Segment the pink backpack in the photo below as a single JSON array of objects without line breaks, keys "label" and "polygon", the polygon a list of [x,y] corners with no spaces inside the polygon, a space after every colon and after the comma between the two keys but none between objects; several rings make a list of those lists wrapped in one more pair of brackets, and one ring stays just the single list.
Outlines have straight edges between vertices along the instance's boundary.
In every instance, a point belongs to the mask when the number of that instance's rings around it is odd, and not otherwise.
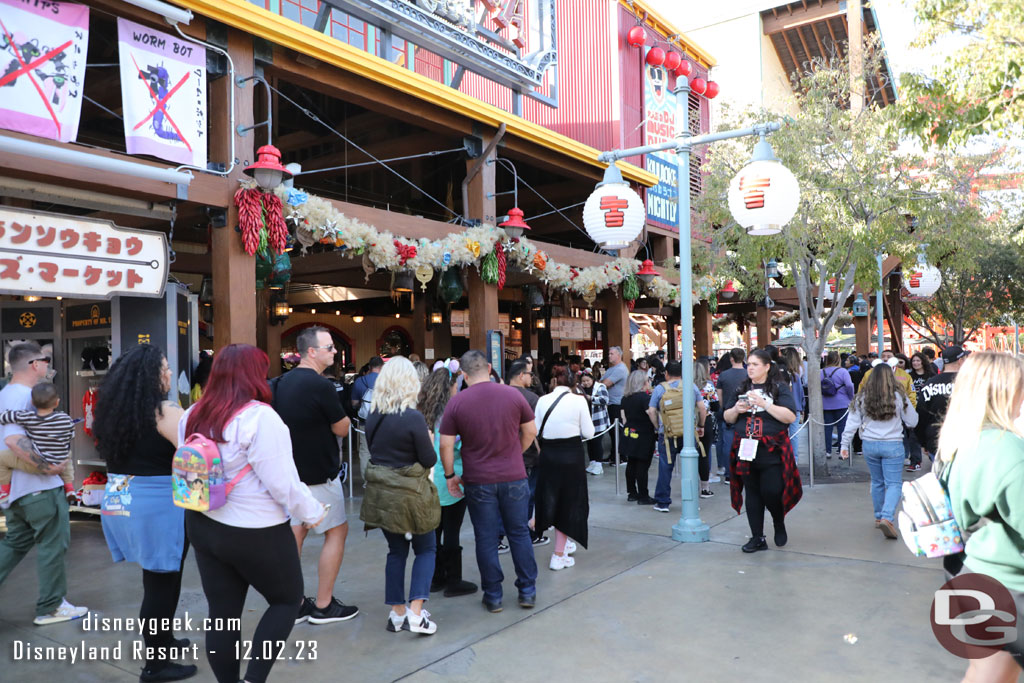
[{"label": "pink backpack", "polygon": [[[226,481],[222,458],[217,443],[207,436],[200,434],[191,434],[186,437],[185,441],[175,452],[172,464],[172,492],[174,504],[179,507],[202,512],[210,511],[223,507],[231,490],[245,475],[252,471],[251,465],[247,463],[231,481]],[[225,423],[225,427],[246,409],[259,402],[250,402],[240,409]]]}]

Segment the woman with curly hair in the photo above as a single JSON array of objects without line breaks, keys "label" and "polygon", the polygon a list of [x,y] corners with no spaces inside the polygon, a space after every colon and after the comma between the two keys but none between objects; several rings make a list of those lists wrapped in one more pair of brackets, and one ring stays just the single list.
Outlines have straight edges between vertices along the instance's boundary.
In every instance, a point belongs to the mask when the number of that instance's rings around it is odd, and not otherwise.
[{"label": "woman with curly hair", "polygon": [[[437,557],[430,592],[444,591],[444,597],[455,597],[475,593],[477,585],[462,579],[462,548],[460,544],[460,532],[467,508],[466,497],[454,498],[449,492],[445,481],[443,468],[435,466],[433,470],[433,482],[438,492],[441,508],[441,521],[436,530]],[[458,363],[453,361],[432,372],[423,384],[418,397],[418,407],[433,435],[434,450],[440,456],[440,424],[445,408],[450,400],[457,393]],[[455,448],[454,470],[457,476],[462,476],[461,443],[457,438]],[[450,368],[454,364],[455,372]]]},{"label": "woman with curly hair", "polygon": [[880,530],[886,538],[895,539],[897,534],[893,519],[901,495],[904,448],[904,427],[913,428],[917,425],[918,416],[904,389],[895,379],[893,371],[888,364],[880,362],[871,372],[851,405],[841,443],[841,459],[847,459],[854,434],[860,429],[864,456],[869,468],[872,482],[871,491],[876,528]]},{"label": "woman with curly hair", "polygon": [[192,677],[197,666],[176,664],[170,652],[188,646],[188,639],[177,641],[168,626],[175,613],[179,599],[183,565],[187,547],[183,509],[173,505],[171,493],[171,466],[177,443],[177,424],[183,410],[166,398],[171,386],[171,372],[163,352],[157,347],[144,344],[133,347],[118,358],[110,368],[99,390],[93,429],[99,452],[107,461],[108,479],[101,519],[104,535],[114,561],[135,562],[142,567],[143,596],[140,615],[145,643],[150,652],[168,652],[165,657],[145,661],[140,681],[171,681]]}]

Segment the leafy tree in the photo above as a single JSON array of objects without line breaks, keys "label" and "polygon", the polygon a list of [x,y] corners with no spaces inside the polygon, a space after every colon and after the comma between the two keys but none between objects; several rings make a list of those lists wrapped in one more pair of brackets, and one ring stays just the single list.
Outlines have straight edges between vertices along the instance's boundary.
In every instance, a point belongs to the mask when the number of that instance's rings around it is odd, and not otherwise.
[{"label": "leafy tree", "polygon": [[1019,130],[1024,120],[1024,3],[1019,0],[918,0],[916,10],[921,30],[915,43],[917,47],[949,49],[943,62],[935,67],[931,74],[903,74],[901,95],[910,105],[904,111],[904,122],[910,130],[944,145],[950,141],[962,141],[971,135]]}]

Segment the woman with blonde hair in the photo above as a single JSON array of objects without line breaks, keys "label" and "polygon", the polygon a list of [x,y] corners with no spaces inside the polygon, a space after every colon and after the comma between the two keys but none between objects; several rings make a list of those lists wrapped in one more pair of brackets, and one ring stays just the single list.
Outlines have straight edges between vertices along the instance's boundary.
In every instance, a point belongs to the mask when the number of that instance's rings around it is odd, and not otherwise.
[{"label": "woman with blonde hair", "polygon": [[[389,546],[385,570],[385,602],[390,608],[386,629],[391,632],[406,630],[425,635],[432,635],[438,628],[422,605],[429,598],[431,582],[435,567],[436,539],[435,530],[442,519],[438,493],[429,475],[438,458],[424,416],[416,408],[421,385],[415,368],[407,358],[396,356],[387,362],[376,381],[366,429],[370,460],[366,470],[366,488],[360,514],[366,529],[381,528]],[[407,609],[404,586],[405,568],[410,545],[415,553]]]},{"label": "woman with blonde hair", "polygon": [[896,381],[892,369],[886,364],[880,363],[867,378],[850,406],[845,428],[841,437],[841,459],[848,459],[853,436],[860,428],[864,456],[869,469],[872,482],[871,491],[876,528],[888,539],[897,539],[894,517],[901,495],[904,450],[903,445],[904,427],[915,428],[919,418],[903,387]]},{"label": "woman with blonde hair", "polygon": [[627,501],[643,505],[654,505],[654,500],[649,496],[648,473],[654,452],[656,431],[647,413],[650,396],[650,383],[646,370],[633,370],[628,376],[622,402],[622,416],[625,422],[620,443],[621,452],[626,459],[626,475]]},{"label": "woman with blonde hair", "polygon": [[973,572],[986,575],[1000,582],[1013,596],[1017,609],[1016,640],[995,654],[981,659],[972,659],[963,680],[968,682],[1009,683],[1018,680],[1024,647],[1024,508],[1020,503],[1024,498],[1024,439],[1015,424],[1020,415],[1024,388],[1024,364],[1012,355],[993,352],[977,352],[969,356],[958,373],[938,441],[937,475],[945,480],[955,517],[962,531],[971,530],[963,555],[946,558],[946,570],[953,574]]}]

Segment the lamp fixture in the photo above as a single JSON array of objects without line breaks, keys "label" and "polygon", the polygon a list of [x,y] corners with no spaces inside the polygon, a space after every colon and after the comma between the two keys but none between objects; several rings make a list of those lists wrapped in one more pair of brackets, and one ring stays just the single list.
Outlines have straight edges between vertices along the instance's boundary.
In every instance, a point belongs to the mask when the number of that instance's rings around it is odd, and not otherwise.
[{"label": "lamp fixture", "polygon": [[852,306],[852,316],[859,318],[867,317],[869,313],[868,307],[868,303],[864,298],[862,293],[858,292]]},{"label": "lamp fixture", "polygon": [[728,196],[729,211],[737,222],[744,227],[749,235],[766,235],[777,234],[793,217],[798,209],[800,197],[799,185],[793,173],[778,160],[771,146],[762,134],[760,141],[755,145],[752,160],[731,180]]},{"label": "lamp fixture", "polygon": [[159,0],[124,0],[129,4],[147,10],[164,17],[166,21],[170,24],[182,23],[187,25],[191,22],[193,15],[191,11],[174,6]]},{"label": "lamp fixture", "polygon": [[430,314],[430,320],[432,325],[438,325],[443,323],[443,313],[439,311],[435,311]]},{"label": "lamp fixture", "polygon": [[396,313],[395,316],[396,319],[400,319],[401,315],[400,313]]},{"label": "lamp fixture", "polygon": [[27,296],[23,296],[23,300],[27,302],[37,302],[41,300],[41,296],[31,295],[25,295]]},{"label": "lamp fixture", "polygon": [[258,161],[242,170],[248,176],[253,177],[258,185],[265,191],[269,191],[281,184],[282,180],[292,177],[292,173],[281,164],[281,153],[274,145],[268,145],[261,146],[257,152]]},{"label": "lamp fixture", "polygon": [[198,301],[202,304],[207,306],[212,304],[213,296],[212,278],[208,276],[202,278],[199,294]]},{"label": "lamp fixture", "polygon": [[593,241],[609,251],[624,249],[638,236],[643,229],[647,214],[642,200],[623,178],[617,165],[613,160],[605,170],[602,182],[598,184],[585,203],[583,213],[585,230]]},{"label": "lamp fixture", "polygon": [[516,316],[514,320],[516,324],[521,325],[523,322],[523,317],[521,316]]},{"label": "lamp fixture", "polygon": [[365,317],[361,314],[363,313],[358,313],[354,315],[353,314],[352,319],[354,323],[359,324],[363,322]]},{"label": "lamp fixture", "polygon": [[275,292],[271,297],[270,302],[269,321],[271,325],[275,325],[282,324],[287,319],[291,309],[288,305],[287,299],[283,294]]},{"label": "lamp fixture", "polygon": [[734,298],[738,293],[738,291],[735,286],[732,280],[728,280],[725,285],[721,291],[722,298],[730,299]]},{"label": "lamp fixture", "polygon": [[310,310],[310,314],[314,315],[316,314],[316,310],[315,308],[311,308]]},{"label": "lamp fixture", "polygon": [[409,293],[413,291],[413,275],[411,271],[406,270],[395,273],[392,290],[399,293]]},{"label": "lamp fixture", "polygon": [[654,277],[658,274],[654,267],[653,261],[650,258],[643,261],[641,269],[637,272],[637,276],[645,285],[649,285],[653,280]]},{"label": "lamp fixture", "polygon": [[509,210],[507,220],[498,225],[504,229],[507,236],[511,239],[517,239],[521,237],[525,231],[530,229],[524,220],[524,212],[516,206]]},{"label": "lamp fixture", "polygon": [[771,259],[766,262],[765,267],[765,275],[767,279],[778,278],[780,274],[777,261],[775,259]]},{"label": "lamp fixture", "polygon": [[545,318],[539,316],[535,321],[535,329],[540,330],[546,329],[547,326]]}]

